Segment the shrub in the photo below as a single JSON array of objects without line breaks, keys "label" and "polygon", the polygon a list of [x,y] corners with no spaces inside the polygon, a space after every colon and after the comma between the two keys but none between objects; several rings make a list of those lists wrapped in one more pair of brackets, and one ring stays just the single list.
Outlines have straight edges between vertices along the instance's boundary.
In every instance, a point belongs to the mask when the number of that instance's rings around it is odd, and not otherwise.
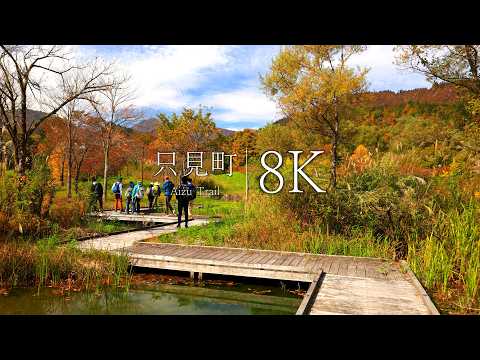
[{"label": "shrub", "polygon": [[35,157],[32,169],[26,172],[24,176],[19,177],[12,171],[8,172],[0,178],[0,211],[3,215],[0,218],[0,226],[3,232],[12,232],[24,234],[40,234],[47,233],[50,225],[47,216],[52,202],[55,189],[51,177],[50,170],[44,157]]},{"label": "shrub", "polygon": [[[428,231],[426,225],[430,219],[428,211],[423,205],[428,199],[426,181],[420,177],[400,175],[398,171],[396,158],[389,156],[385,156],[370,166],[359,169],[339,179],[337,191],[329,191],[322,194],[316,193],[307,183],[303,187],[303,193],[291,193],[283,190],[278,197],[281,206],[287,209],[306,227],[315,225],[327,233],[350,236],[359,229],[370,231],[375,238],[381,240],[388,239],[396,246],[399,257],[405,257],[407,250],[407,244],[412,228],[417,229],[425,236],[424,229]],[[287,188],[292,186],[287,184]]]},{"label": "shrub", "polygon": [[58,199],[52,206],[50,212],[50,219],[55,222],[58,223],[61,227],[65,228],[77,225],[79,224],[86,214],[88,206],[88,202],[84,200],[72,198],[73,199]]}]

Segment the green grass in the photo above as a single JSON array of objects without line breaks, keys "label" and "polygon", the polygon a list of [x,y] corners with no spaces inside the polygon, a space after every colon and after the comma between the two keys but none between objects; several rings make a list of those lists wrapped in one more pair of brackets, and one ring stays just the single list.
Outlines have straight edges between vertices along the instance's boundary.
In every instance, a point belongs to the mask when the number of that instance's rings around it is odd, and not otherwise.
[{"label": "green grass", "polygon": [[193,214],[204,215],[211,217],[215,217],[227,215],[240,209],[243,208],[243,201],[231,201],[206,197],[197,197],[193,203],[194,207]]},{"label": "green grass", "polygon": [[197,205],[202,204],[204,208],[194,208],[193,213],[200,215],[207,215],[211,218],[211,222],[204,226],[195,226],[187,228],[180,228],[177,232],[162,235],[149,241],[158,242],[177,243],[213,246],[223,246],[225,239],[234,235],[234,225],[243,218],[243,202],[239,201],[227,201],[218,199],[206,198],[196,198],[194,204]]},{"label": "green grass", "polygon": [[86,222],[85,228],[93,231],[97,233],[107,234],[119,231],[134,229],[138,227],[133,224],[118,222],[120,221],[110,221],[106,222],[101,220],[99,221],[94,219]]},{"label": "green grass", "polygon": [[339,235],[328,235],[322,232],[316,232],[313,230],[303,243],[303,251],[310,253],[319,254],[338,255],[364,257],[375,257],[387,259],[392,258],[394,253],[394,248],[388,239],[379,240],[374,237],[372,233],[368,231],[354,235],[349,238]]},{"label": "green grass", "polygon": [[224,189],[224,193],[228,195],[244,195],[245,191],[245,174],[238,172],[234,172],[231,177],[225,174],[210,176],[209,179],[212,180],[222,188]]},{"label": "green grass", "polygon": [[204,226],[198,226],[180,229],[176,232],[162,235],[150,241],[156,242],[171,243],[178,243],[192,245],[217,246],[223,246],[226,238],[234,235],[234,230],[233,225],[238,221],[234,218],[230,217],[219,221],[214,221]]}]

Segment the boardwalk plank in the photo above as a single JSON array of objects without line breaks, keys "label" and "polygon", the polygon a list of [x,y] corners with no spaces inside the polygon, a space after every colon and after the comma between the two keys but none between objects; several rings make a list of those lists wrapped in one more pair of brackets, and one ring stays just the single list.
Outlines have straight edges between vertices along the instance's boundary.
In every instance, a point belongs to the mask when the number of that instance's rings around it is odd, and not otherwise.
[{"label": "boardwalk plank", "polygon": [[418,301],[418,293],[412,285],[404,281],[392,281],[369,278],[355,278],[331,275],[326,274],[310,313],[315,314],[335,313],[340,314],[429,314],[428,309]]},{"label": "boardwalk plank", "polygon": [[285,261],[280,265],[285,266],[290,266],[291,263],[296,259],[296,255],[290,254],[289,254]]},{"label": "boardwalk plank", "polygon": [[348,269],[349,265],[354,261],[352,260],[348,260],[344,261],[341,261],[340,264],[338,271],[338,275],[348,276]]},{"label": "boardwalk plank", "polygon": [[294,261],[293,260],[291,264],[288,265],[298,267],[300,263],[302,263],[304,261],[305,257],[306,256],[298,255]]},{"label": "boardwalk plank", "polygon": [[237,262],[240,258],[244,257],[247,252],[246,250],[241,250],[241,252],[232,258],[228,260],[230,261],[228,262]]},{"label": "boardwalk plank", "polygon": [[273,265],[277,260],[281,259],[283,255],[280,253],[274,253],[272,258],[269,259],[265,264],[269,265]]},{"label": "boardwalk plank", "polygon": [[224,259],[222,260],[227,261],[231,261],[240,254],[240,253],[245,250],[237,249],[231,249],[231,253]]},{"label": "boardwalk plank", "polygon": [[261,259],[259,263],[263,264],[267,264],[271,259],[275,257],[275,253],[269,252],[266,256]]},{"label": "boardwalk plank", "polygon": [[249,258],[242,261],[249,264],[257,263],[257,260],[264,256],[265,254],[261,252],[256,253],[252,254],[252,256],[248,257]]},{"label": "boardwalk plank", "polygon": [[356,270],[358,262],[356,259],[352,259],[348,264],[348,265],[345,276],[357,276]]},{"label": "boardwalk plank", "polygon": [[238,252],[227,250],[222,253],[222,256],[220,256],[217,258],[215,258],[219,261],[224,261],[233,255],[237,253]]},{"label": "boardwalk plank", "polygon": [[246,251],[246,253],[241,257],[236,260],[236,262],[241,263],[247,263],[251,257],[255,256],[256,254],[255,252],[251,251]]}]

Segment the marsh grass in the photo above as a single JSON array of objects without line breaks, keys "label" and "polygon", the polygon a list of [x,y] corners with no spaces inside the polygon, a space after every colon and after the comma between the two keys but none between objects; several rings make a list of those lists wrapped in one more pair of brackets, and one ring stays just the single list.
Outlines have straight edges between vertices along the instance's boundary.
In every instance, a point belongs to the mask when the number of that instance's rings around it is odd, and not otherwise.
[{"label": "marsh grass", "polygon": [[460,210],[454,209],[446,213],[439,213],[437,223],[430,236],[422,241],[413,238],[409,245],[408,261],[412,269],[428,289],[439,291],[441,295],[447,298],[451,296],[450,285],[455,283],[461,292],[457,296],[457,305],[462,308],[474,308],[480,301],[479,295],[480,279],[480,229],[477,222],[478,216],[478,207],[473,200]]},{"label": "marsh grass", "polygon": [[98,289],[103,286],[128,287],[130,275],[130,269],[127,256],[123,254],[114,254],[98,251],[91,251],[83,252],[76,248],[74,241],[66,245],[59,245],[58,237],[54,236],[41,240],[34,244],[27,241],[9,241],[0,243],[0,286],[4,288],[36,286],[39,292],[42,287],[59,287],[65,289]]}]

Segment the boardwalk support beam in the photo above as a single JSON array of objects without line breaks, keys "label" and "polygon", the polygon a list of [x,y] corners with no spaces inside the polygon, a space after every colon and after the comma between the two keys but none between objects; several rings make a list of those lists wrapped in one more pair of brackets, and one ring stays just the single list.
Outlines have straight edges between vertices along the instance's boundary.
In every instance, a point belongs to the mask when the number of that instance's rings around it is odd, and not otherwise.
[{"label": "boardwalk support beam", "polygon": [[321,270],[315,277],[311,283],[304,297],[302,302],[297,310],[296,315],[308,315],[313,304],[314,303],[323,279],[325,275]]}]

